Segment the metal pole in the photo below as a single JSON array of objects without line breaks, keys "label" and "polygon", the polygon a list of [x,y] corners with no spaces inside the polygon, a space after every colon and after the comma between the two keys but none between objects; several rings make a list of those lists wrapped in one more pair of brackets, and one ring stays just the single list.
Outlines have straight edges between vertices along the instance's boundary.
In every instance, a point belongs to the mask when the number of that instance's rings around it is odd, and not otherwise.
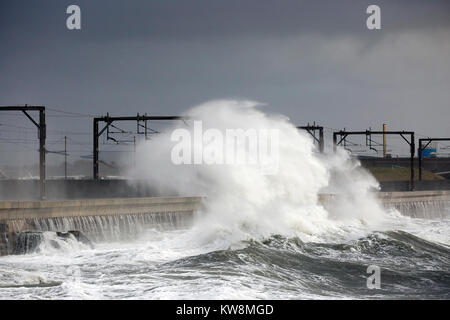
[{"label": "metal pole", "polygon": [[45,147],[46,134],[45,111],[45,109],[41,109],[40,111],[39,109],[39,133],[40,149],[39,147],[40,153],[40,196],[41,200],[45,200],[46,198],[46,184],[45,159],[46,145]]},{"label": "metal pole", "polygon": [[386,140],[386,133],[385,135],[386,129],[386,124],[383,124],[383,133],[384,131],[383,136],[383,157],[385,158],[387,153]]},{"label": "metal pole", "polygon": [[[145,127],[145,132],[144,137],[145,135],[145,140],[147,140],[147,120],[144,121]],[[145,115],[146,117],[146,114]]]},{"label": "metal pole", "polygon": [[324,151],[324,139],[323,128],[320,128],[319,131],[319,148],[321,153],[325,152]]},{"label": "metal pole", "polygon": [[136,167],[136,136],[134,136],[133,139],[133,167]]},{"label": "metal pole", "polygon": [[422,146],[422,139],[419,139],[419,146],[418,153],[419,151],[418,158],[419,175],[419,181],[422,181],[422,151],[423,153]]},{"label": "metal pole", "polygon": [[93,179],[96,180],[98,179],[98,132],[98,120],[94,118],[93,127]]},{"label": "metal pole", "polygon": [[337,150],[337,134],[335,131],[333,134],[333,151],[336,152]]},{"label": "metal pole", "polygon": [[415,187],[414,182],[414,163],[415,145],[415,140],[414,133],[411,133],[411,145],[410,143],[411,149],[411,157],[410,161],[411,161],[410,165],[411,169],[411,176],[410,187],[410,191],[414,191]]},{"label": "metal pole", "polygon": [[67,181],[67,138],[65,135],[64,140],[64,148],[65,148],[64,150],[65,162],[64,166],[65,178]]}]

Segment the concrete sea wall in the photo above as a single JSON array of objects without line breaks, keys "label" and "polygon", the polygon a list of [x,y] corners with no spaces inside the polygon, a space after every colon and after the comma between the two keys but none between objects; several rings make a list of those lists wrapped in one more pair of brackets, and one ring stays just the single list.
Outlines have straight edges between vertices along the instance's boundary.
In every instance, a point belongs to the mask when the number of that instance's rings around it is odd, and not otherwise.
[{"label": "concrete sea wall", "polygon": [[[388,192],[378,192],[376,195],[384,207],[388,209],[395,209],[404,215],[417,218],[441,218],[450,217],[450,191],[444,190],[438,190],[434,191],[424,191]],[[337,200],[339,202],[339,196],[331,194],[324,194],[319,196],[319,202],[326,208],[331,208]]]},{"label": "concrete sea wall", "polygon": [[[81,200],[47,201],[6,201],[0,202],[0,255],[26,252],[28,247],[33,248],[35,240],[39,238],[43,231],[59,232],[62,237],[68,236],[69,230],[73,236],[81,233],[92,241],[134,237],[147,227],[164,228],[177,228],[189,226],[194,215],[202,207],[202,197],[155,197],[148,198],[85,199]],[[381,192],[377,194],[383,205],[387,208],[395,208],[405,215],[422,218],[444,218],[450,216],[450,191],[418,191],[416,192]],[[331,207],[335,201],[339,200],[338,195],[320,195],[319,200],[325,207]]]},{"label": "concrete sea wall", "polygon": [[29,238],[39,237],[32,232],[54,231],[64,233],[71,231],[81,232],[90,239],[96,241],[136,236],[142,230],[149,227],[162,228],[177,228],[189,226],[194,214],[201,206],[201,197],[176,197],[168,198],[156,197],[154,198],[133,198],[55,201],[16,201],[0,202],[0,255],[15,253],[21,250],[18,246],[25,245],[19,243],[18,239],[27,240],[20,237],[22,233],[28,232]]},{"label": "concrete sea wall", "polygon": [[394,208],[401,212],[404,215],[419,218],[443,218],[450,217],[450,191],[444,190],[437,190],[433,191],[425,191],[403,192],[380,192],[378,196],[386,208]]}]

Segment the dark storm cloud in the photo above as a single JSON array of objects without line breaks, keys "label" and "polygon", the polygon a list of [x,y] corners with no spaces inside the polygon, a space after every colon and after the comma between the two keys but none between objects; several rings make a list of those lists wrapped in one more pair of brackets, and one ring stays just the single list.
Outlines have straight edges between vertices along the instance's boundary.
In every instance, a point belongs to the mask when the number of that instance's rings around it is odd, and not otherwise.
[{"label": "dark storm cloud", "polygon": [[[178,114],[193,105],[214,98],[242,97],[268,102],[267,110],[286,114],[298,125],[315,120],[328,127],[361,129],[387,122],[390,128],[415,130],[432,135],[450,135],[447,120],[450,116],[450,1],[309,1],[241,0],[132,1],[66,0],[43,1],[2,0],[0,6],[0,104],[41,104],[69,111],[96,114],[130,114],[146,112],[156,114]],[[49,118],[49,128],[90,132],[92,123],[85,119]],[[79,4],[82,12],[82,31],[67,31],[65,10],[69,4]],[[370,31],[365,27],[366,9],[369,4],[379,4],[382,12],[382,30]]]},{"label": "dark storm cloud", "polygon": [[[179,39],[229,37],[250,36],[289,36],[305,33],[319,33],[329,35],[344,34],[363,34],[368,31],[360,27],[364,25],[366,17],[364,13],[367,6],[375,2],[362,0],[345,1],[257,0],[193,0],[189,1],[137,1],[132,4],[122,1],[118,8],[114,5],[92,11],[92,17],[103,15],[108,18],[93,21],[96,36],[108,38],[137,36],[156,39],[173,38]],[[450,3],[446,1],[376,1],[383,9],[383,26],[392,30],[448,27],[450,23]]]},{"label": "dark storm cloud", "polygon": [[40,36],[45,38],[66,33],[64,22],[65,17],[62,13],[69,4],[77,4],[82,8],[84,33],[86,37],[101,41],[111,39],[141,37],[148,39],[163,39],[168,38],[185,39],[194,38],[238,37],[242,35],[279,36],[311,32],[327,34],[348,33],[368,33],[363,27],[366,17],[364,13],[369,4],[377,4],[383,8],[383,27],[391,31],[405,29],[409,30],[416,29],[446,27],[450,26],[450,2],[445,0],[419,1],[421,0],[387,1],[345,0],[340,1],[264,0],[198,0],[178,1],[144,0],[124,1],[120,0],[106,1],[81,0],[77,1],[64,1],[58,0],[44,1],[2,0],[1,20],[2,28],[1,33],[3,37],[14,36],[14,31],[33,38]]}]

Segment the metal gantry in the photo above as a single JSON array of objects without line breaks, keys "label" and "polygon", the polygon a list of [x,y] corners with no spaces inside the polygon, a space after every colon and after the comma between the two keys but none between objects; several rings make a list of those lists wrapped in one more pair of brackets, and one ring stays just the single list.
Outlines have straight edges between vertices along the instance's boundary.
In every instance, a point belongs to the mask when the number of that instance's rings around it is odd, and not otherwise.
[{"label": "metal gantry", "polygon": [[[300,129],[305,130],[313,137],[314,141],[318,143],[319,147],[319,150],[322,154],[324,151],[324,139],[323,126],[318,126],[314,123],[313,125],[310,125],[309,122],[307,126],[299,126],[296,128]],[[319,137],[316,136],[316,131],[320,132],[319,133]]]},{"label": "metal gantry", "polygon": [[[99,174],[99,138],[105,131],[109,131],[111,127],[118,129],[112,125],[113,122],[120,121],[136,121],[137,127],[136,134],[144,134],[146,139],[148,134],[159,133],[147,126],[147,121],[185,120],[185,117],[177,116],[150,116],[137,114],[137,116],[123,117],[110,117],[109,115],[102,117],[94,117],[93,122],[93,178],[98,180]],[[0,111],[20,111],[38,128],[39,146],[40,198],[46,199],[46,151],[46,131],[45,106],[4,106],[0,107]],[[386,155],[385,135],[400,135],[407,142],[410,147],[410,190],[414,190],[414,165],[415,145],[414,132],[410,131],[385,131],[385,126],[383,131],[374,131],[370,130],[362,131],[347,131],[343,130],[333,132],[333,150],[336,151],[337,146],[346,141],[347,136],[352,135],[366,135],[366,146],[372,149],[371,140],[372,135],[383,135],[383,154]],[[324,153],[324,140],[323,127],[315,124],[311,125],[309,124],[305,126],[298,126],[297,128],[307,131],[319,145],[320,152]],[[419,180],[422,180],[423,150],[433,141],[450,141],[450,138],[421,138],[419,142],[418,154]],[[37,122],[28,112],[31,111],[39,111],[39,119]],[[99,122],[105,122],[106,126],[99,130]],[[65,164],[65,176],[67,179],[67,164]],[[64,153],[67,158],[66,148]],[[409,135],[409,140],[405,137]],[[110,136],[109,139],[114,140]],[[315,133],[318,132],[318,137]]]},{"label": "metal gantry", "polygon": [[[422,178],[422,172],[423,150],[425,150],[428,145],[433,141],[450,141],[450,138],[423,138],[419,139],[418,159],[419,175],[419,179],[421,182]],[[423,142],[428,142],[424,145],[423,147]]]},{"label": "metal gantry", "polygon": [[[415,188],[414,183],[414,165],[415,143],[414,132],[410,131],[375,131],[368,130],[364,131],[338,131],[333,133],[333,149],[336,153],[337,146],[341,144],[345,140],[347,136],[352,135],[366,135],[366,144],[368,140],[371,141],[371,135],[399,135],[409,144],[410,148],[410,189],[412,192]],[[410,135],[410,141],[405,136]],[[337,140],[338,136],[341,137],[339,141]]]},{"label": "metal gantry", "polygon": [[[27,118],[38,128],[39,146],[39,152],[40,156],[39,160],[40,184],[40,197],[43,201],[46,197],[46,181],[45,162],[46,148],[45,144],[46,138],[45,106],[30,106],[26,105],[24,106],[6,106],[0,107],[0,111],[22,111]],[[39,111],[39,122],[35,121],[29,114],[28,111]]]},{"label": "metal gantry", "polygon": [[[179,116],[153,116],[141,115],[137,114],[137,116],[123,117],[110,117],[109,115],[102,117],[95,117],[93,120],[93,179],[97,180],[99,176],[99,144],[98,140],[101,135],[112,126],[112,123],[118,121],[137,121],[137,134],[143,133],[147,139],[148,131],[146,121],[177,120],[182,120],[186,118]],[[99,132],[99,122],[104,122],[107,124]],[[140,132],[139,129],[140,127],[144,127],[144,132]],[[144,122],[144,125],[141,125],[140,122]]]}]

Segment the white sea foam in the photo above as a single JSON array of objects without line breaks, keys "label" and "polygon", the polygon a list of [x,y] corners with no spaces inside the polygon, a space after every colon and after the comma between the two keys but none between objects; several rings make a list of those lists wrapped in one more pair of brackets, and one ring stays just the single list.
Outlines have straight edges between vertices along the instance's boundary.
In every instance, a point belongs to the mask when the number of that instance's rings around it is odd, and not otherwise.
[{"label": "white sea foam", "polygon": [[[229,129],[252,129],[279,130],[279,169],[274,175],[264,175],[258,166],[248,164],[196,165],[175,165],[169,160],[174,143],[170,139],[171,132],[181,125],[188,130],[194,130],[189,125],[181,124],[145,143],[139,145],[136,167],[129,172],[132,178],[147,179],[153,187],[157,187],[163,192],[171,191],[183,195],[199,195],[206,196],[206,214],[195,226],[197,235],[205,242],[217,241],[226,237],[226,241],[268,236],[272,234],[295,235],[308,239],[318,240],[322,236],[344,225],[373,225],[384,216],[384,211],[369,191],[378,187],[377,182],[343,151],[324,157],[318,153],[310,136],[305,132],[298,129],[285,116],[263,113],[259,108],[260,104],[252,101],[240,101],[220,100],[206,103],[188,110],[186,114],[190,119],[202,121],[204,128],[213,128],[223,132]],[[319,193],[339,193],[340,199],[328,212],[318,201]]]},{"label": "white sea foam", "polygon": [[[10,298],[27,299],[34,298],[47,299],[276,299],[366,297],[358,291],[359,285],[365,288],[365,266],[375,261],[393,268],[401,266],[414,272],[420,264],[414,257],[389,255],[374,257],[360,254],[357,249],[331,246],[327,243],[351,244],[375,230],[404,230],[429,240],[449,244],[449,220],[440,221],[415,219],[403,216],[394,211],[384,211],[370,191],[377,188],[377,182],[342,150],[335,154],[319,155],[309,135],[295,128],[285,116],[267,115],[260,111],[257,103],[246,101],[213,101],[190,110],[185,114],[203,121],[204,126],[221,130],[229,128],[253,128],[276,129],[280,130],[279,171],[273,175],[264,175],[256,165],[174,165],[170,163],[171,146],[170,131],[157,136],[138,147],[137,167],[129,176],[147,180],[162,191],[176,192],[181,195],[201,195],[207,197],[205,212],[190,230],[142,230],[141,236],[133,241],[96,243],[94,250],[70,240],[55,239],[54,233],[47,233],[38,253],[0,258],[0,287],[0,299]],[[299,247],[298,252],[281,249],[268,261],[265,255],[257,252],[262,245],[254,247],[240,240],[268,238],[272,234],[280,234],[286,237],[297,236],[305,241],[326,242],[314,258],[320,266],[316,273],[315,264],[307,266],[309,259],[295,258],[294,254],[312,254]],[[339,194],[338,200],[327,210],[318,202],[320,193]],[[54,286],[42,288],[18,288],[14,285],[38,285],[42,283],[62,283]],[[339,291],[335,291],[340,282],[348,279],[348,271],[356,281]],[[426,268],[441,268],[438,262],[425,260]],[[309,243],[309,250],[317,250],[315,243]],[[410,285],[415,293],[417,280]],[[359,261],[361,268],[353,268]],[[388,237],[377,232],[378,237]],[[60,248],[55,250],[55,240]],[[353,264],[346,264],[348,258]]]}]

